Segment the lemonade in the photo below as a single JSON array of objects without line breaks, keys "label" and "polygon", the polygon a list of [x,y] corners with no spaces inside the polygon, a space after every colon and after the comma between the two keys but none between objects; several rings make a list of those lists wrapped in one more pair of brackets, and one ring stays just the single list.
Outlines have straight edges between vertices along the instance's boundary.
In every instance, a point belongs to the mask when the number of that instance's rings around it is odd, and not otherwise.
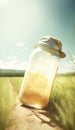
[{"label": "lemonade", "polygon": [[24,78],[26,78],[24,83],[22,84],[22,88],[19,95],[19,98],[22,103],[27,105],[35,107],[33,106],[36,106],[38,108],[43,108],[47,106],[49,99],[50,92],[50,88],[47,77],[39,72],[36,73],[28,72],[26,77]]}]

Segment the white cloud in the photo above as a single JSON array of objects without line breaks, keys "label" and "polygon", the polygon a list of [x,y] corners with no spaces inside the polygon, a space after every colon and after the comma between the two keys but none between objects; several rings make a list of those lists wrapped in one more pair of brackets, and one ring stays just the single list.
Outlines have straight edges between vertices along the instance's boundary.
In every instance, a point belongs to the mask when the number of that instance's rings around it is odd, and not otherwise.
[{"label": "white cloud", "polygon": [[17,45],[16,46],[19,50],[19,51],[23,52],[24,50],[26,53],[27,49],[27,48],[24,44],[24,43],[19,42],[15,44]]},{"label": "white cloud", "polygon": [[17,60],[19,58],[16,56],[8,56],[8,58],[6,59],[11,60]]},{"label": "white cloud", "polygon": [[59,73],[63,73],[74,72],[75,70],[75,65],[73,64],[69,61],[68,61],[63,64],[59,65],[58,72]]},{"label": "white cloud", "polygon": [[27,47],[24,47],[24,50],[27,50]]},{"label": "white cloud", "polygon": [[16,46],[21,48],[24,47],[24,43],[19,42],[15,44],[17,45]]},{"label": "white cloud", "polygon": [[14,56],[10,57],[10,55],[6,61],[2,60],[0,60],[0,69],[11,69],[22,70],[26,70],[27,66],[27,62],[25,61],[20,60],[18,57]]},{"label": "white cloud", "polygon": [[75,54],[73,54],[72,53],[71,58],[69,62],[75,65]]}]

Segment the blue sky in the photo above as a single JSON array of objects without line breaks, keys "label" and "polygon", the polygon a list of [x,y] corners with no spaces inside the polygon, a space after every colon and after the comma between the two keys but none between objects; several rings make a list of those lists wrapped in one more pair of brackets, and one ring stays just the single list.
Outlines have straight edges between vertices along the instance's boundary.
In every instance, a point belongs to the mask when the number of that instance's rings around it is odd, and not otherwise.
[{"label": "blue sky", "polygon": [[68,62],[70,58],[70,53],[73,54],[75,54],[75,0],[0,0],[0,46],[1,44],[0,51],[0,68],[6,68],[25,69],[26,66],[30,55],[33,49],[33,45],[43,36],[48,35],[55,37],[60,40],[63,44],[63,50],[66,54],[67,55],[66,58],[62,59],[60,62],[60,69],[63,73],[65,67],[67,68],[68,72],[71,67],[71,63],[70,65]]}]

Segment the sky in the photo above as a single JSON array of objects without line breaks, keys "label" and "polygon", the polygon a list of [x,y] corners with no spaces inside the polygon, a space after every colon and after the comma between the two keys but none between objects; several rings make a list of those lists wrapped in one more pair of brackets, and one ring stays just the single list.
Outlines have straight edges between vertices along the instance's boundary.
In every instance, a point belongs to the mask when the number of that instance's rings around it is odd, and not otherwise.
[{"label": "sky", "polygon": [[71,64],[70,57],[71,59],[70,54],[75,60],[75,0],[0,0],[0,47],[0,68],[7,69],[26,69],[30,55],[34,48],[33,47],[36,42],[39,41],[42,36],[46,36],[47,35],[52,36],[58,39],[62,42],[63,45],[62,50],[66,53],[66,57],[65,58],[60,60],[59,70],[60,72],[69,71],[73,68],[75,64]]}]

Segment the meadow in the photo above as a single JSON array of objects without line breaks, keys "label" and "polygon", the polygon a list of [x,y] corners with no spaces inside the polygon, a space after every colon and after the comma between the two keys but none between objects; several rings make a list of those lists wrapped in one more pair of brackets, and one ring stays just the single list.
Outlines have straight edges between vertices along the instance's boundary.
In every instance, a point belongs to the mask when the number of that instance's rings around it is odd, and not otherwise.
[{"label": "meadow", "polygon": [[22,80],[22,78],[18,77],[19,78],[15,77],[0,77],[0,130],[5,130],[5,128],[7,128],[12,122],[12,118],[11,120],[12,114],[12,112],[16,104],[16,97],[18,94],[19,90]]},{"label": "meadow", "polygon": [[[75,130],[75,99],[75,73],[71,73],[69,74],[57,75],[55,79],[55,81],[52,90],[50,98],[50,102],[48,107],[47,109],[52,115],[56,122],[61,126],[62,126],[63,130]],[[0,130],[5,130],[12,122],[12,118],[11,120],[12,114],[12,112],[16,104],[16,98],[18,95],[19,91],[23,78],[24,77],[0,77]]]},{"label": "meadow", "polygon": [[53,116],[58,123],[59,124],[63,127],[63,130],[75,130],[75,74],[73,73],[74,74],[70,74],[60,75],[56,77],[52,91],[50,102],[50,106],[49,110],[52,114],[53,112]]}]

